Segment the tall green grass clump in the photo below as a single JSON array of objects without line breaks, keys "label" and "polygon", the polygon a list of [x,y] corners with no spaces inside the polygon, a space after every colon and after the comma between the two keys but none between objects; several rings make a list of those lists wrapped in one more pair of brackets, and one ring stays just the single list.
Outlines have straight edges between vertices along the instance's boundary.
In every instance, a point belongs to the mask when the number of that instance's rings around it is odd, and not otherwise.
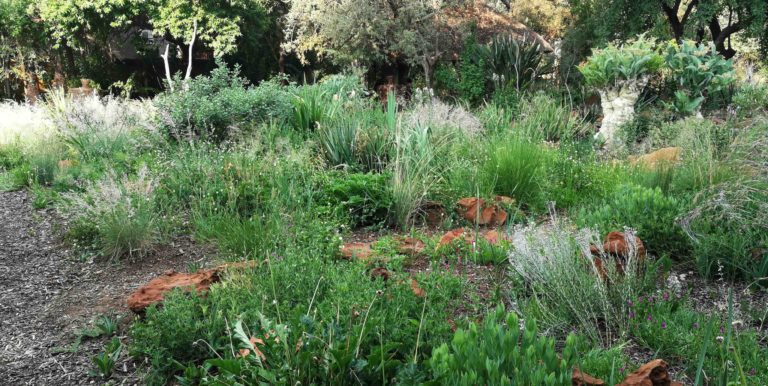
[{"label": "tall green grass clump", "polygon": [[489,140],[486,148],[487,156],[481,167],[480,174],[482,185],[495,194],[513,197],[520,203],[530,206],[538,206],[542,201],[541,191],[546,159],[543,149],[531,142],[514,135],[508,135],[503,137]]}]

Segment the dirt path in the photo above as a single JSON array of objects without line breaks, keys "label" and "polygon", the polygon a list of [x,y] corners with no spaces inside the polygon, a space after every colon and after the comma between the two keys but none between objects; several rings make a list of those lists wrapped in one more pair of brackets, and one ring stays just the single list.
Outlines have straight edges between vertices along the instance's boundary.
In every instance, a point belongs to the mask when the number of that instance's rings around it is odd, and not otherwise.
[{"label": "dirt path", "polygon": [[[190,240],[176,240],[141,261],[128,264],[114,264],[79,261],[61,240],[55,224],[60,224],[51,210],[36,211],[31,208],[31,201],[26,192],[0,192],[0,385],[65,385],[102,384],[104,380],[88,375],[94,368],[90,358],[102,350],[109,337],[86,338],[78,339],[79,333],[101,315],[111,315],[121,321],[117,336],[125,343],[127,339],[126,327],[134,316],[126,309],[125,298],[130,292],[156,275],[170,269],[185,271],[188,263],[205,260],[205,252],[195,248]],[[140,384],[140,370],[124,353],[117,364],[112,381],[117,384]]]}]

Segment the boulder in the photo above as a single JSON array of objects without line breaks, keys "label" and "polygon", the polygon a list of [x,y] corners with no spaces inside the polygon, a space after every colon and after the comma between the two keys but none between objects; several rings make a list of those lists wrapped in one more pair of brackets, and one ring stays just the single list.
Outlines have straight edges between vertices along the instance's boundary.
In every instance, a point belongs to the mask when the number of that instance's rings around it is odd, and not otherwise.
[{"label": "boulder", "polygon": [[231,270],[251,268],[255,267],[256,262],[252,260],[249,261],[224,264],[208,270],[200,270],[194,273],[181,273],[173,271],[168,271],[139,288],[130,295],[127,301],[128,307],[134,312],[141,313],[148,307],[153,304],[160,303],[164,300],[164,295],[174,289],[179,288],[186,291],[194,291],[199,294],[209,290],[211,285],[219,281],[222,272]]},{"label": "boulder", "polygon": [[[627,242],[625,234],[622,232],[614,231],[607,234],[604,240],[603,249],[603,253],[608,256],[602,256],[600,249],[594,245],[590,245],[590,251],[593,256],[595,267],[601,277],[605,279],[607,276],[604,265],[603,258],[609,256],[613,258],[616,265],[617,272],[624,274],[624,265],[628,256],[631,254],[632,246]],[[638,266],[642,266],[646,255],[646,250],[641,239],[635,236],[635,256],[638,260]]]},{"label": "boulder", "polygon": [[680,156],[682,152],[682,148],[678,147],[668,147],[666,148],[662,148],[647,154],[637,157],[630,157],[629,159],[631,166],[639,166],[648,170],[654,170],[660,166],[677,164],[676,163],[680,161]]},{"label": "boulder", "polygon": [[346,259],[350,260],[354,258],[362,260],[367,260],[375,253],[371,248],[371,243],[347,243],[342,246],[341,251],[341,256]]},{"label": "boulder", "polygon": [[460,216],[471,223],[480,225],[499,226],[505,223],[508,216],[505,210],[501,208],[500,203],[510,202],[514,202],[511,198],[503,196],[497,196],[492,203],[487,203],[484,199],[473,197],[467,198],[463,198],[457,202],[457,210]]},{"label": "boulder", "polygon": [[194,291],[199,294],[209,289],[212,284],[219,281],[219,271],[215,270],[202,270],[195,273],[182,273],[170,271],[152,280],[132,293],[127,300],[128,306],[133,312],[140,313],[152,304],[161,303],[164,299],[164,295],[174,289],[179,288],[186,291]]},{"label": "boulder", "polygon": [[572,380],[571,382],[572,386],[602,386],[606,383],[601,379],[593,377],[585,373],[581,372],[578,368],[574,368],[572,374]]},{"label": "boulder", "polygon": [[[437,249],[446,245],[451,244],[455,240],[462,237],[467,240],[468,236],[465,232],[465,228],[458,228],[453,230],[446,232],[440,239],[437,246]],[[471,240],[468,241],[471,243]]]},{"label": "boulder", "polygon": [[405,237],[398,240],[398,248],[397,246],[398,253],[405,255],[412,256],[420,255],[424,251],[425,247],[425,243],[421,240],[416,238],[410,237]]},{"label": "boulder", "polygon": [[668,364],[664,361],[660,359],[656,359],[643,365],[638,369],[626,377],[618,386],[682,386],[682,384],[671,380],[668,371]]},{"label": "boulder", "polygon": [[[445,233],[438,242],[437,249],[450,244],[455,240],[461,238],[468,244],[470,244],[474,241],[474,232],[471,230],[467,230],[464,228],[458,228],[453,230],[452,230]],[[492,245],[499,245],[501,240],[510,241],[510,238],[496,230],[492,229],[480,233],[479,236],[483,238],[487,242]]]}]

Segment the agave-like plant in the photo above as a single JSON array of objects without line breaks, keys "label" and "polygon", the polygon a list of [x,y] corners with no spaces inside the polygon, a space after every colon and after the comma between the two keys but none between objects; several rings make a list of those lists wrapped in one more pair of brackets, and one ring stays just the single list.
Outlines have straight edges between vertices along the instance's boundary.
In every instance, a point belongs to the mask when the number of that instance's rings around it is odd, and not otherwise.
[{"label": "agave-like plant", "polygon": [[481,53],[493,72],[494,87],[499,88],[514,87],[518,92],[527,89],[535,79],[545,74],[551,73],[554,69],[553,60],[544,53],[539,43],[526,36],[521,40],[516,39],[509,35],[499,35],[493,38],[492,42],[482,48]]}]

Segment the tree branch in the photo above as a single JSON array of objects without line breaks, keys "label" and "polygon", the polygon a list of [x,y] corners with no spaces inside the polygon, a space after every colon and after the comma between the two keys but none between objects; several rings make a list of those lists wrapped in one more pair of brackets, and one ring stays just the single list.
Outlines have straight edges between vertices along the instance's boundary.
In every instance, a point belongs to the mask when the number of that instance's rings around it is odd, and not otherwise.
[{"label": "tree branch", "polygon": [[169,48],[170,44],[168,43],[167,42],[164,54],[161,54],[162,59],[163,57],[167,81],[168,81],[168,86],[171,92],[175,91],[174,90],[173,84],[170,72],[169,61],[168,63]]},{"label": "tree branch", "polygon": [[191,39],[189,43],[188,58],[188,64],[185,76],[185,81],[189,79],[191,75],[192,68],[193,52],[193,47],[196,39],[197,31],[197,21],[196,18],[193,22],[193,33]]}]

